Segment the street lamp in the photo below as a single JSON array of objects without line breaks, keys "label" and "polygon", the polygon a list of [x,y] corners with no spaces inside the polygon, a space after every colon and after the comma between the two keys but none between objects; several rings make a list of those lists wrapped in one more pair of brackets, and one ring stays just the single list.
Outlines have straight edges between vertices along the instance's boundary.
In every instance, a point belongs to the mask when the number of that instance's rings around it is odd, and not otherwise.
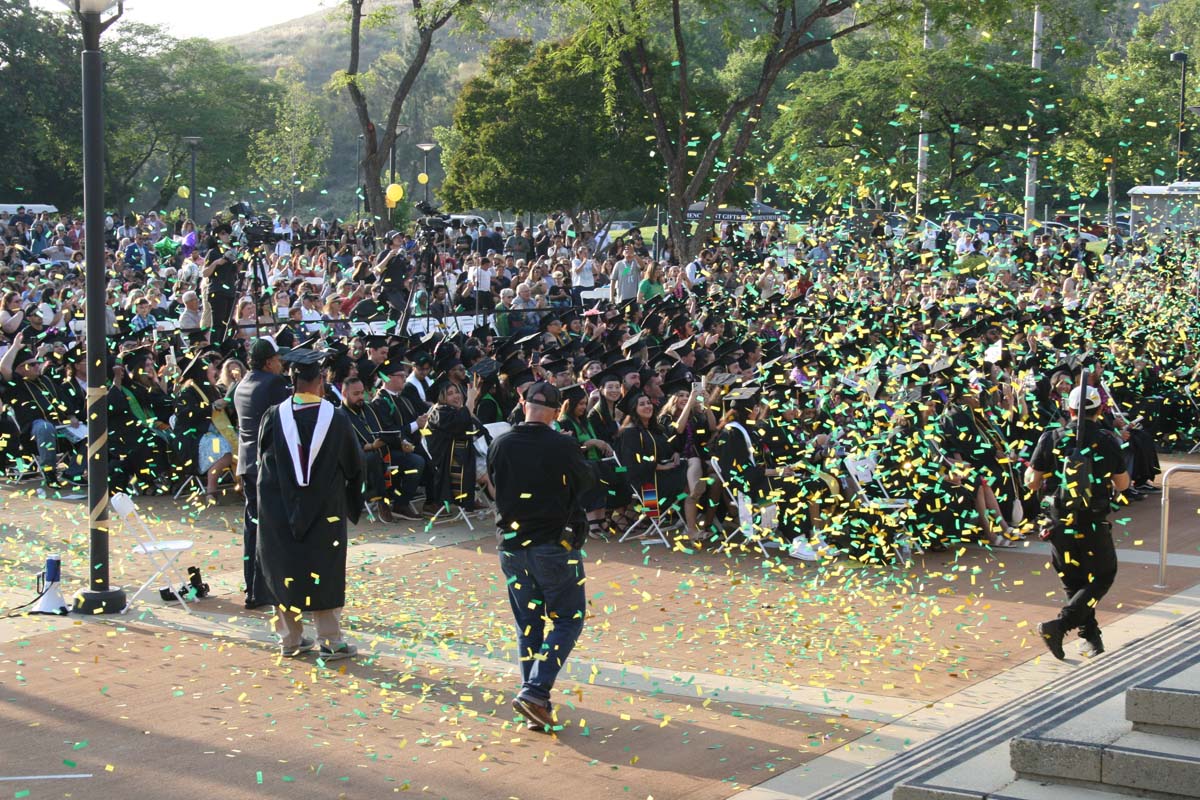
[{"label": "street lamp", "polygon": [[364,134],[360,133],[357,138],[356,149],[356,176],[355,180],[356,210],[356,215],[361,213],[362,209],[362,183],[361,176],[362,172],[361,161],[361,151],[365,138]]},{"label": "street lamp", "polygon": [[424,191],[424,202],[429,203],[429,153],[438,146],[434,143],[420,143],[416,146],[424,152],[423,173],[426,177]]},{"label": "street lamp", "polygon": [[[81,56],[82,76],[83,180],[85,255],[85,315],[86,329],[88,448],[87,473],[89,515],[90,567],[88,587],[74,595],[73,608],[77,613],[121,613],[127,604],[124,592],[109,585],[107,394],[106,287],[104,229],[104,132],[102,98],[103,62],[100,46],[101,35],[123,12],[122,0],[61,0],[80,20],[83,42]],[[105,21],[100,17],[115,6],[116,14]]]},{"label": "street lamp", "polygon": [[401,124],[397,126],[390,153],[390,179],[389,183],[395,183],[396,179],[396,145],[398,137],[408,132],[409,126]]},{"label": "street lamp", "polygon": [[1188,55],[1181,51],[1177,51],[1170,54],[1170,62],[1181,64],[1181,79],[1177,142],[1177,181],[1183,181],[1184,159],[1185,126],[1184,119],[1186,104],[1186,91]]},{"label": "street lamp", "polygon": [[191,153],[190,206],[190,218],[194,225],[196,222],[196,158],[197,150],[203,138],[196,136],[184,136],[181,140],[189,146]]}]

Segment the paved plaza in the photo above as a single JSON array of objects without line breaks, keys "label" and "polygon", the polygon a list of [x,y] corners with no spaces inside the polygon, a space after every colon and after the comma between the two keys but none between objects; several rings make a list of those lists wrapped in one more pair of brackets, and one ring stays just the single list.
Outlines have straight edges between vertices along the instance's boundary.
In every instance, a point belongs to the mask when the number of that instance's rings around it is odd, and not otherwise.
[{"label": "paved plaza", "polygon": [[[1155,589],[1160,511],[1157,496],[1112,515],[1122,569],[1100,615],[1112,651],[1094,664],[1083,664],[1072,640],[1064,664],[1049,659],[1032,629],[1056,611],[1059,591],[1044,545],[1034,539],[1009,552],[970,547],[920,557],[908,572],[851,564],[766,563],[753,551],[731,556],[632,544],[590,543],[587,549],[589,619],[554,698],[563,728],[551,736],[527,731],[512,712],[515,638],[490,524],[369,524],[352,529],[346,618],[361,655],[354,663],[279,658],[266,613],[242,611],[240,508],[234,500],[199,511],[162,497],[138,503],[159,537],[195,539],[192,558],[214,590],[188,613],[148,592],[125,616],[0,618],[0,797],[376,798],[398,793],[443,798],[769,798],[806,797],[1077,670],[1093,669],[1127,642],[1183,617],[1200,581],[1200,475],[1175,475],[1167,590]],[[26,491],[4,489],[0,565],[0,607],[9,608],[32,599],[34,577],[48,553],[62,553],[65,590],[81,587],[87,572],[87,522],[84,504],[40,501]],[[150,573],[145,561],[129,553],[130,539],[117,528],[113,537],[113,574],[130,591]]]}]

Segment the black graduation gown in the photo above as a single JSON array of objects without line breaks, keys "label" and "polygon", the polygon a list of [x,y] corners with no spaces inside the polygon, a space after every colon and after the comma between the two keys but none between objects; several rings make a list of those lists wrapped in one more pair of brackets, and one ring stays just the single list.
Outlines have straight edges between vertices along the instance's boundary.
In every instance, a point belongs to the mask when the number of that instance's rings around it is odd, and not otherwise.
[{"label": "black graduation gown", "polygon": [[473,446],[474,439],[482,434],[482,427],[466,408],[460,408],[438,403],[429,412],[428,428],[432,432],[426,441],[435,470],[434,497],[429,500],[438,503],[449,502],[464,506],[472,504],[475,497],[476,471],[476,453]]},{"label": "black graduation gown", "polygon": [[[720,433],[713,448],[713,457],[721,471],[722,478],[738,491],[748,492],[752,498],[763,498],[770,491],[760,455],[753,459],[745,437],[735,428],[727,426]],[[751,437],[751,443],[755,445],[754,438],[757,433],[747,426],[747,431]]]},{"label": "black graduation gown", "polygon": [[178,392],[174,427],[175,441],[177,452],[178,465],[190,473],[198,472],[199,447],[203,435],[208,432],[212,419],[212,408],[208,398],[202,395],[201,389],[194,385],[186,385]]},{"label": "black graduation gown", "polygon": [[[336,409],[323,445],[313,464],[308,488],[299,486],[279,419],[279,405],[271,407],[264,415],[259,432],[258,519],[257,562],[259,566],[253,596],[303,610],[329,610],[345,606],[346,562],[348,545],[347,522],[357,524],[363,508],[362,492],[363,470],[361,457],[353,429],[343,410]],[[301,443],[310,443],[317,422],[317,405],[295,410],[296,425]]]},{"label": "black graduation gown", "polygon": [[653,483],[656,488],[660,507],[664,508],[681,500],[686,491],[686,464],[682,463],[670,470],[656,470],[657,466],[671,461],[675,452],[664,435],[633,424],[622,428],[617,438],[616,449],[628,481],[641,494],[647,484]]}]

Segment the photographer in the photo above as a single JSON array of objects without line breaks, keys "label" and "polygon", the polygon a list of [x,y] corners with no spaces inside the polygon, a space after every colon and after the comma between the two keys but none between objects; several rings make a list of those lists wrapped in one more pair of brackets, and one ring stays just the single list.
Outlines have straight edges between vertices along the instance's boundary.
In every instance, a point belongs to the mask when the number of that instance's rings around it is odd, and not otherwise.
[{"label": "photographer", "polygon": [[232,226],[226,222],[215,226],[205,258],[205,265],[202,271],[202,294],[205,301],[200,325],[210,331],[210,342],[216,344],[224,340],[230,322],[232,318],[237,294],[238,272],[237,264],[239,255],[238,250],[232,243]]},{"label": "photographer", "polygon": [[391,307],[391,317],[398,320],[407,304],[409,293],[405,286],[410,270],[410,264],[403,246],[403,235],[395,231],[390,237],[388,248],[381,254],[374,267],[374,272],[383,288],[384,295]]}]

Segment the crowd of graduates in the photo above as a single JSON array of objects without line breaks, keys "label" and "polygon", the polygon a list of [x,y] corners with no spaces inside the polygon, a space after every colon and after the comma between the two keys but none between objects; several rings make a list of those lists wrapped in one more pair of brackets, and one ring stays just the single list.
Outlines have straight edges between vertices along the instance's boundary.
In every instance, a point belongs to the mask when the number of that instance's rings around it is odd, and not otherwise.
[{"label": "crowd of graduates", "polygon": [[[756,530],[804,557],[826,550],[885,560],[912,548],[941,549],[960,542],[1009,547],[1031,532],[1041,499],[1020,478],[1039,433],[1065,419],[1064,400],[1084,369],[1102,396],[1104,422],[1120,434],[1133,485],[1119,502],[1137,502],[1155,489],[1159,451],[1191,448],[1198,439],[1197,243],[1184,233],[1086,243],[1071,235],[987,233],[950,222],[935,235],[889,227],[856,228],[833,215],[790,230],[777,224],[723,226],[696,258],[675,264],[637,235],[594,236],[564,215],[521,230],[449,229],[433,241],[433,256],[405,232],[378,240],[338,226],[277,224],[280,238],[257,251],[239,242],[246,220],[215,220],[203,230],[133,220],[131,241],[110,246],[110,456],[112,489],[146,493],[174,491],[184,479],[198,478],[195,501],[214,502],[239,471],[235,387],[267,354],[297,347],[322,351],[327,397],[348,414],[365,455],[364,498],[383,520],[428,518],[448,506],[484,510],[492,488],[480,463],[499,424],[520,419],[522,391],[537,379],[555,383],[564,401],[556,427],[575,439],[599,478],[580,511],[591,537],[620,536],[648,512],[671,519],[674,544],[689,549],[723,546],[734,529]],[[46,256],[46,247],[80,248],[67,234],[33,254],[12,219],[0,221],[6,236],[0,319],[0,459],[8,469],[39,472],[44,495],[69,497],[83,479],[85,400],[80,261]],[[756,515],[750,527],[738,515],[739,500]],[[69,233],[73,222],[46,220]]]}]

